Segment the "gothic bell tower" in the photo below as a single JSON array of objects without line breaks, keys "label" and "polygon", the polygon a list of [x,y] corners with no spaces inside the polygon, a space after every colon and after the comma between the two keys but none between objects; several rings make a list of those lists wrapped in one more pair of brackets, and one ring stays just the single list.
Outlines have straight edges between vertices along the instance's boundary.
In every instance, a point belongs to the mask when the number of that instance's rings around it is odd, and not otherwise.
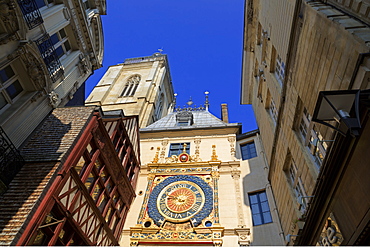
[{"label": "gothic bell tower", "polygon": [[123,63],[109,67],[107,71],[86,100],[86,105],[100,105],[104,111],[122,110],[126,116],[135,115],[139,115],[139,122],[140,128],[143,128],[167,115],[174,99],[173,87],[169,69],[167,54],[155,53],[151,56],[126,59]]}]

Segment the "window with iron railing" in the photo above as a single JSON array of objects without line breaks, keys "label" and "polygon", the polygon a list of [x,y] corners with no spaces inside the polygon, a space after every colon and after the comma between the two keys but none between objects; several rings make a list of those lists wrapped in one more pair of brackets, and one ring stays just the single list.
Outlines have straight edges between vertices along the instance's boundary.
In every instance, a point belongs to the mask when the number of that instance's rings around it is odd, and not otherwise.
[{"label": "window with iron railing", "polygon": [[[0,151],[1,149],[0,156],[0,179],[5,185],[9,185],[12,180],[22,167],[24,163],[24,159],[6,134],[4,130],[0,127]],[[2,192],[1,190],[0,193]]]},{"label": "window with iron railing", "polygon": [[43,19],[39,10],[39,5],[41,4],[40,0],[37,1],[33,0],[17,0],[19,6],[21,10],[26,23],[29,29],[32,29],[39,25],[43,23]]},{"label": "window with iron railing", "polygon": [[46,34],[39,39],[35,41],[38,47],[42,57],[48,69],[50,75],[53,82],[56,82],[59,78],[63,76],[64,72],[64,71],[60,62],[59,57],[55,49],[54,44],[57,40],[58,37],[53,36],[53,40],[49,35],[50,34]]}]

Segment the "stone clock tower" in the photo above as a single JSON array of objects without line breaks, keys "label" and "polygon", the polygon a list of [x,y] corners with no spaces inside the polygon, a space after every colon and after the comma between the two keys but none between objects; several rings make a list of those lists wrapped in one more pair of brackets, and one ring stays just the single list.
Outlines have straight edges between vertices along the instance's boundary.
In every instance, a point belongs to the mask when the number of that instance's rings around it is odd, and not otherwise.
[{"label": "stone clock tower", "polygon": [[176,108],[166,116],[158,121],[140,130],[141,141],[142,165],[137,187],[137,197],[126,221],[121,242],[121,246],[160,246],[164,245],[187,246],[227,246],[250,245],[250,223],[246,219],[250,218],[247,208],[243,206],[242,183],[240,177],[240,162],[235,156],[236,135],[240,133],[241,124],[223,122],[208,111],[208,99],[203,107],[193,107],[189,104],[186,108]]},{"label": "stone clock tower", "polygon": [[110,67],[86,100],[85,105],[100,105],[104,111],[119,110],[123,110],[125,116],[138,115],[140,128],[143,128],[167,115],[173,101],[173,89],[167,56],[160,53],[156,53],[151,56],[126,59],[122,64],[115,65]]}]

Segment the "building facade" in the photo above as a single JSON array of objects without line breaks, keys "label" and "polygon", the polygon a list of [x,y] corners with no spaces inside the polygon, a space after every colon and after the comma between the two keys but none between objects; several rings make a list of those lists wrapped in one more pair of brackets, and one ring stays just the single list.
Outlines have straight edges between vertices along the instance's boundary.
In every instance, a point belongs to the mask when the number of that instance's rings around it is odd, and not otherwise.
[{"label": "building facade", "polygon": [[29,1],[19,0],[5,0],[0,2],[0,113],[1,143],[8,143],[0,146],[4,150],[0,155],[0,184],[4,183],[0,187],[7,186],[9,181],[3,177],[12,178],[18,170],[10,166],[12,153],[16,153],[15,149],[19,148],[35,129],[54,108],[65,105],[79,88],[83,87],[86,80],[94,70],[102,66],[103,50],[103,35],[100,15],[106,15],[106,4],[104,0],[99,1],[83,0],[33,0]]},{"label": "building facade", "polygon": [[[363,165],[355,164],[352,157],[356,152],[357,143],[365,143],[367,115],[366,89],[370,89],[369,78],[370,63],[369,50],[370,32],[369,1],[301,1],[285,0],[279,1],[257,0],[246,0],[245,5],[245,14],[241,103],[253,105],[261,135],[261,139],[269,167],[269,178],[275,196],[286,244],[309,245],[341,244],[348,245],[360,244],[365,245],[369,244],[368,234],[369,218],[368,211],[370,204],[368,200],[361,201],[367,194],[361,189],[355,189],[354,180],[364,188],[369,188],[369,182],[365,179],[369,172]],[[360,94],[359,122],[363,128],[355,138],[349,131],[342,134],[349,136],[346,142],[338,131],[313,121],[315,116],[315,108],[319,107],[319,91],[339,91],[357,90]],[[351,116],[356,112],[354,104],[349,106],[349,112]],[[338,152],[347,157],[340,160],[334,158]],[[345,193],[351,194],[351,199],[343,197]],[[342,125],[331,121],[332,126]],[[366,163],[365,156],[359,159]],[[352,172],[354,169],[365,173]]]},{"label": "building facade", "polygon": [[22,168],[11,182],[8,189],[0,198],[0,245],[84,245],[117,246],[128,211],[135,196],[135,189],[140,167],[140,155],[137,117],[124,117],[121,111],[103,113],[101,109],[93,106],[87,107],[56,108],[35,131],[27,142],[20,150],[25,162]]},{"label": "building facade", "polygon": [[[194,108],[189,102],[189,107],[176,109],[163,118],[140,130],[141,154],[142,165],[136,190],[137,196],[127,218],[120,243],[121,246],[224,246],[279,245],[283,244],[283,237],[279,236],[280,226],[273,195],[267,180],[266,165],[259,142],[258,130],[240,136],[241,124],[224,122],[208,112],[208,99],[204,107]],[[225,104],[223,120],[227,119]]]},{"label": "building facade", "polygon": [[103,110],[107,111],[114,110],[123,110],[126,115],[138,115],[141,128],[145,127],[166,115],[172,104],[174,99],[174,95],[167,55],[156,53],[151,56],[126,59],[122,64],[111,66],[97,85],[86,100],[86,105],[96,105],[101,106]]}]

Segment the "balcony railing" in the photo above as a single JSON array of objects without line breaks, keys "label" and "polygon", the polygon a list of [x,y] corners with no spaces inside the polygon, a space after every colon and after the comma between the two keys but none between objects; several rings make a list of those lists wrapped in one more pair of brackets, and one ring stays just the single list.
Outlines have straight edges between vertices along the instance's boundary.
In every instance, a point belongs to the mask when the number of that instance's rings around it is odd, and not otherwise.
[{"label": "balcony railing", "polygon": [[0,179],[5,185],[9,185],[9,184],[22,167],[24,163],[24,159],[23,158],[15,147],[2,128],[0,126]]},{"label": "balcony railing", "polygon": [[46,34],[39,39],[35,41],[38,47],[42,57],[48,69],[50,75],[53,82],[56,82],[57,80],[58,79],[64,75],[64,71],[61,64],[57,54],[55,51],[55,48],[50,38],[49,34],[46,33]]},{"label": "balcony railing", "polygon": [[29,29],[32,29],[37,26],[43,23],[43,20],[40,12],[39,9],[36,4],[35,0],[17,0],[19,6],[23,14],[25,20]]}]

